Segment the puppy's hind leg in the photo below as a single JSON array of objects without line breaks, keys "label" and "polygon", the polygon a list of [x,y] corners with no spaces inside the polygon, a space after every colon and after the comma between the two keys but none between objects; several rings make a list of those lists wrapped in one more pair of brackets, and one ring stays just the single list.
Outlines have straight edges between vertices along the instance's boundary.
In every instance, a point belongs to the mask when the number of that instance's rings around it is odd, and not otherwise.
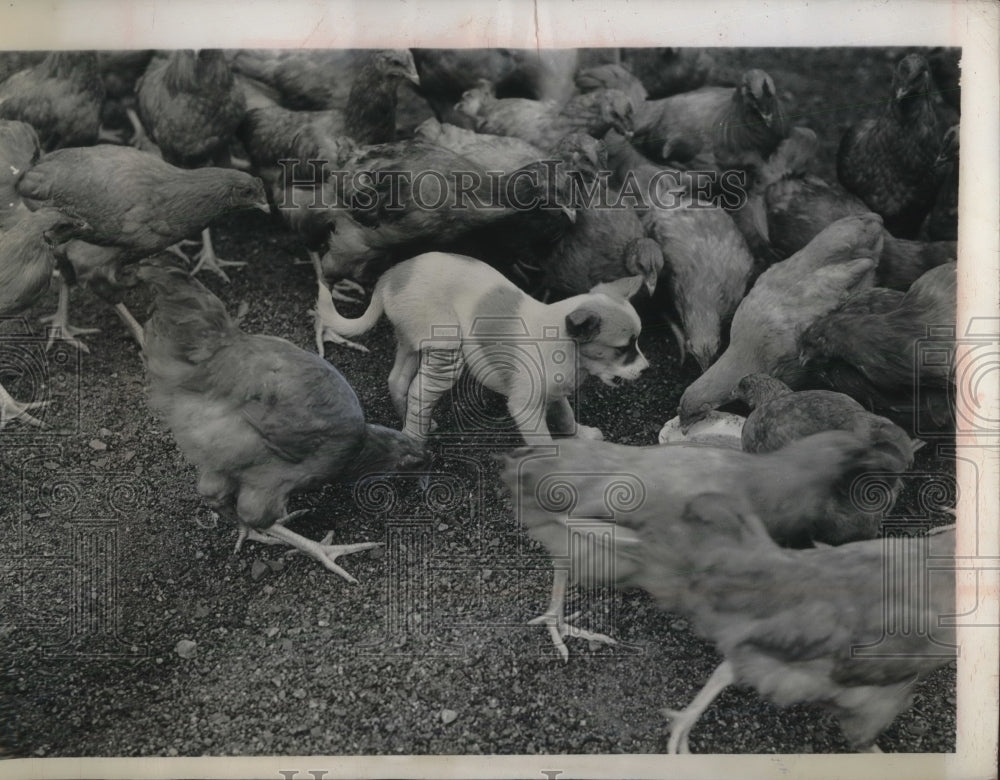
[{"label": "puppy's hind leg", "polygon": [[420,362],[420,354],[401,342],[397,346],[395,362],[389,374],[388,383],[390,395],[394,406],[402,422],[406,422],[408,392],[418,370]]},{"label": "puppy's hind leg", "polygon": [[418,440],[425,440],[431,428],[431,415],[440,397],[451,389],[459,377],[464,363],[464,358],[460,349],[425,348],[420,354],[419,369],[409,386],[407,397],[406,419],[403,432]]}]

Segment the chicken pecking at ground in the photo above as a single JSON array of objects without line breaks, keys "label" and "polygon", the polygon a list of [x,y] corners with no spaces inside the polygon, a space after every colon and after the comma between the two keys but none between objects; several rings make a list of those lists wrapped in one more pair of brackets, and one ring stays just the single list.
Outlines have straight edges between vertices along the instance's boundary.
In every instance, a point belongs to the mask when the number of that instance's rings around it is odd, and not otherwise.
[{"label": "chicken pecking at ground", "polygon": [[[82,240],[69,241],[60,248],[67,265],[61,266],[64,272],[114,285],[121,266],[163,250],[196,233],[223,214],[252,207],[267,208],[261,181],[241,171],[215,168],[181,169],[143,151],[123,146],[103,145],[60,150],[47,154],[21,175],[16,189],[31,210],[50,205],[84,219],[89,227]],[[69,325],[68,296],[64,279],[57,311],[50,319],[50,335],[81,345],[76,337],[87,331]],[[141,344],[141,330],[121,303],[115,306]]]},{"label": "chicken pecking at ground", "polygon": [[92,52],[69,52],[57,51],[49,54],[38,65],[13,75],[0,85],[0,118],[24,121],[34,127],[38,135],[42,148],[47,151],[68,147],[85,146],[97,143],[101,126],[101,110],[105,94],[105,88],[100,76],[96,54]]},{"label": "chicken pecking at ground", "polygon": [[[664,563],[646,556],[672,533],[690,499],[707,490],[729,494],[745,502],[766,521],[768,532],[781,544],[842,541],[850,530],[863,535],[863,524],[838,525],[844,518],[827,516],[832,498],[846,499],[855,477],[880,466],[883,456],[851,433],[830,430],[792,442],[776,453],[750,454],[729,448],[687,443],[640,447],[575,439],[561,440],[557,446],[524,447],[507,456],[502,478],[513,499],[517,521],[554,557],[556,570],[550,604],[545,613],[531,623],[546,625],[561,657],[569,658],[564,638],[569,636],[608,641],[606,636],[582,631],[570,624],[563,614],[566,589],[569,584],[638,587],[666,599]],[[687,572],[683,567],[672,573],[683,581]]]},{"label": "chicken pecking at ground", "polygon": [[379,546],[375,543],[331,545],[332,532],[318,543],[285,528],[285,523],[305,513],[305,509],[289,513],[287,503],[292,493],[331,482],[352,482],[368,474],[417,468],[425,461],[422,446],[398,431],[366,422],[356,395],[337,369],[321,357],[278,337],[244,334],[229,316],[220,300],[187,273],[156,257],[136,267],[137,278],[151,286],[155,294],[154,312],[145,327],[150,407],[164,419],[181,451],[199,470],[198,494],[216,511],[241,527],[237,549],[244,539],[289,545],[309,555],[350,582],[357,581],[335,562],[339,556]]},{"label": "chicken pecking at ground", "polygon": [[761,275],[737,308],[731,324],[729,345],[717,361],[684,391],[679,406],[680,424],[686,429],[709,411],[733,400],[740,380],[748,374],[767,373],[796,387],[805,379],[804,370],[799,361],[799,337],[809,325],[832,311],[853,293],[870,288],[873,284],[874,270],[883,244],[881,219],[875,214],[840,219],[825,229],[804,248],[790,258],[772,266]]},{"label": "chicken pecking at ground", "polygon": [[541,149],[549,151],[568,134],[581,132],[600,138],[611,129],[631,137],[634,107],[627,93],[612,89],[602,89],[574,97],[564,104],[553,101],[543,101],[520,98],[497,98],[492,83],[482,80],[476,87],[466,91],[456,109],[474,120],[476,131],[503,136],[516,136]]},{"label": "chicken pecking at ground", "polygon": [[799,346],[802,360],[807,362],[823,385],[851,396],[867,407],[884,414],[900,425],[912,430],[919,419],[945,429],[952,424],[954,412],[951,396],[954,366],[951,360],[923,359],[919,349],[920,341],[932,339],[936,332],[954,333],[957,304],[957,267],[953,262],[929,270],[915,282],[905,294],[879,289],[848,299],[840,307],[815,321],[800,335]]},{"label": "chicken pecking at ground", "polygon": [[666,318],[675,337],[682,362],[690,353],[704,372],[719,353],[723,331],[746,292],[753,267],[753,257],[729,213],[720,204],[692,193],[677,172],[635,158],[627,140],[618,134],[608,133],[605,143],[621,179],[624,160],[624,175],[636,184],[648,207],[638,210],[645,233],[658,244],[663,256],[662,281],[652,303],[657,314]]},{"label": "chicken pecking at ground", "polygon": [[[0,317],[16,314],[25,310],[35,303],[49,288],[57,262],[55,247],[85,232],[88,227],[83,221],[52,208],[44,208],[37,211],[24,213],[17,222],[0,232]],[[42,407],[44,402],[17,403],[0,384],[0,431],[11,420],[16,419],[39,427],[42,423],[27,412],[32,409]]]},{"label": "chicken pecking at ground", "polygon": [[[231,164],[229,146],[246,112],[246,102],[242,89],[237,85],[223,51],[218,49],[174,50],[167,57],[154,59],[136,85],[138,116],[142,126],[136,128],[137,133],[146,132],[159,149],[164,161],[182,168],[195,168],[209,166],[227,167]],[[213,271],[228,281],[224,266],[239,266],[245,263],[222,260],[215,254],[209,227],[202,230],[202,246],[192,274],[204,269]]]},{"label": "chicken pecking at ground", "polygon": [[[844,217],[869,213],[869,207],[838,184],[832,184],[808,172],[817,157],[818,141],[815,131],[797,126],[764,164],[756,168],[747,204],[734,214],[752,246],[758,240],[774,251],[776,259],[784,259],[802,248],[830,223]],[[875,273],[878,285],[904,290],[930,268],[957,259],[957,246],[954,240],[916,241],[896,238],[884,230],[883,251]]]},{"label": "chicken pecking at ground", "polygon": [[921,224],[932,205],[941,182],[941,171],[934,166],[940,149],[944,130],[932,97],[934,88],[927,60],[920,54],[909,54],[897,64],[892,81],[892,94],[879,117],[865,120],[850,128],[842,138],[837,155],[837,175],[842,185],[884,219],[886,229],[895,237],[913,239],[917,237]]},{"label": "chicken pecking at ground", "polygon": [[[670,532],[651,545],[647,556],[662,567],[660,591],[649,590],[669,610],[688,614],[697,632],[712,642],[725,659],[684,711],[666,710],[672,722],[668,753],[689,753],[689,732],[714,699],[729,685],[748,685],[781,707],[805,702],[824,705],[835,714],[852,749],[881,753],[874,741],[913,700],[915,686],[932,671],[953,661],[956,655],[955,615],[955,526],[938,528],[920,536],[909,530],[898,536],[806,550],[783,550],[769,536],[763,520],[767,516],[745,501],[717,493],[705,493],[691,500]],[[685,573],[679,585],[675,573],[679,567]]]}]

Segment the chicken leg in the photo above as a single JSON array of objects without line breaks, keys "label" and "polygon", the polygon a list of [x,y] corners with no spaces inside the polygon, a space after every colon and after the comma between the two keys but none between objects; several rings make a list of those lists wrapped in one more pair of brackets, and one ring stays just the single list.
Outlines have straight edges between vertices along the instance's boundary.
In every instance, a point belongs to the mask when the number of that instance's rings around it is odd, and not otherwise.
[{"label": "chicken leg", "polygon": [[384,546],[382,542],[368,542],[345,545],[330,545],[334,532],[329,532],[321,541],[315,542],[284,527],[284,523],[307,513],[310,510],[299,510],[279,519],[271,526],[262,532],[241,524],[236,550],[240,549],[243,542],[247,539],[267,544],[285,544],[316,559],[327,569],[339,575],[352,584],[359,581],[334,562],[339,556]]},{"label": "chicken leg", "polygon": [[561,569],[555,569],[553,585],[549,608],[540,616],[529,621],[527,625],[547,625],[555,648],[566,663],[569,658],[569,652],[564,640],[566,636],[613,645],[618,643],[615,639],[603,634],[590,632],[574,626],[569,622],[577,617],[580,613],[575,613],[568,618],[564,617],[564,605],[569,575],[568,571]]},{"label": "chicken leg", "polygon": [[27,412],[31,409],[42,408],[48,405],[50,401],[44,401],[21,403],[12,398],[2,385],[0,385],[0,431],[11,421],[18,420],[24,423],[38,427],[44,427],[44,423]]},{"label": "chicken leg", "polygon": [[77,336],[98,333],[100,329],[94,328],[79,328],[69,324],[69,288],[61,274],[57,271],[53,274],[57,277],[58,293],[58,302],[56,312],[39,319],[44,323],[49,323],[46,350],[50,349],[56,339],[66,341],[89,355],[89,349],[85,343],[76,338]]},{"label": "chicken leg", "polygon": [[719,694],[727,687],[735,682],[735,676],[732,666],[728,661],[724,661],[715,670],[691,703],[682,711],[665,709],[664,714],[671,719],[670,733],[667,752],[673,754],[690,752],[688,739],[690,731],[701,716]]},{"label": "chicken leg", "polygon": [[210,229],[206,227],[202,232],[202,248],[197,258],[197,264],[191,272],[192,277],[202,270],[210,270],[218,274],[224,281],[229,282],[230,280],[223,267],[237,267],[246,265],[246,261],[229,261],[219,258],[214,251],[210,234]]}]

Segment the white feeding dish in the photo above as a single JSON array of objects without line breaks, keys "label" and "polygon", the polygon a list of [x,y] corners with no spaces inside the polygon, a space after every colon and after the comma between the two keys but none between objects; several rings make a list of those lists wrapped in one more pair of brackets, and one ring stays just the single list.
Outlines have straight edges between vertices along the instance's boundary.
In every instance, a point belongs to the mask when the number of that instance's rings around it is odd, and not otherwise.
[{"label": "white feeding dish", "polygon": [[658,439],[660,444],[678,443],[683,442],[704,444],[741,450],[741,435],[745,417],[729,413],[713,411],[707,414],[705,418],[693,424],[686,433],[682,433],[678,417],[669,420],[660,431]]}]

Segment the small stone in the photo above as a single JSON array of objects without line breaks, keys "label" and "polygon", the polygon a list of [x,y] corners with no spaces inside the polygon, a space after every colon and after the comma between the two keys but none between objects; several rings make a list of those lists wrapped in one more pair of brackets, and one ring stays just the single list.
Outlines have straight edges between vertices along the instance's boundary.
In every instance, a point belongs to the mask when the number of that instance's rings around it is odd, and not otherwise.
[{"label": "small stone", "polygon": [[96,451],[103,451],[107,450],[107,444],[99,439],[93,439],[87,444],[90,448]]},{"label": "small stone", "polygon": [[671,622],[670,625],[671,630],[680,631],[684,631],[688,629],[689,625],[687,621],[683,619],[678,619]]},{"label": "small stone", "polygon": [[443,709],[440,713],[440,717],[443,723],[447,725],[453,722],[458,718],[458,714],[455,710],[449,709]]},{"label": "small stone", "polygon": [[251,577],[253,581],[257,581],[262,577],[270,570],[266,563],[260,560],[255,560],[252,565],[251,570]]},{"label": "small stone", "polygon": [[197,642],[186,639],[178,641],[175,647],[176,654],[182,658],[187,659],[193,658],[197,652]]},{"label": "small stone", "polygon": [[306,698],[307,694],[305,690],[301,688],[297,688],[292,692],[292,696],[297,699],[302,699]]},{"label": "small stone", "polygon": [[204,552],[203,552],[199,550],[195,552],[195,556],[194,557],[198,560],[202,560],[205,556]]},{"label": "small stone", "polygon": [[273,638],[279,633],[280,629],[277,627],[271,627],[267,629],[266,634],[267,638]]},{"label": "small stone", "polygon": [[105,438],[109,438],[112,436],[112,432],[106,428],[101,428],[98,433],[101,436]]},{"label": "small stone", "polygon": [[135,452],[130,450],[121,453],[121,458],[122,462],[126,464],[132,460],[135,456]]},{"label": "small stone", "polygon": [[446,523],[441,523],[437,526],[437,530],[442,532],[448,529],[449,527]]},{"label": "small stone", "polygon": [[289,639],[284,639],[280,644],[280,646],[283,651],[289,652],[294,648],[293,642]]},{"label": "small stone", "polygon": [[489,707],[494,709],[498,707],[500,703],[498,698],[492,696],[488,701]]},{"label": "small stone", "polygon": [[319,620],[316,624],[320,627],[327,627],[329,626],[329,622],[325,620]]}]

